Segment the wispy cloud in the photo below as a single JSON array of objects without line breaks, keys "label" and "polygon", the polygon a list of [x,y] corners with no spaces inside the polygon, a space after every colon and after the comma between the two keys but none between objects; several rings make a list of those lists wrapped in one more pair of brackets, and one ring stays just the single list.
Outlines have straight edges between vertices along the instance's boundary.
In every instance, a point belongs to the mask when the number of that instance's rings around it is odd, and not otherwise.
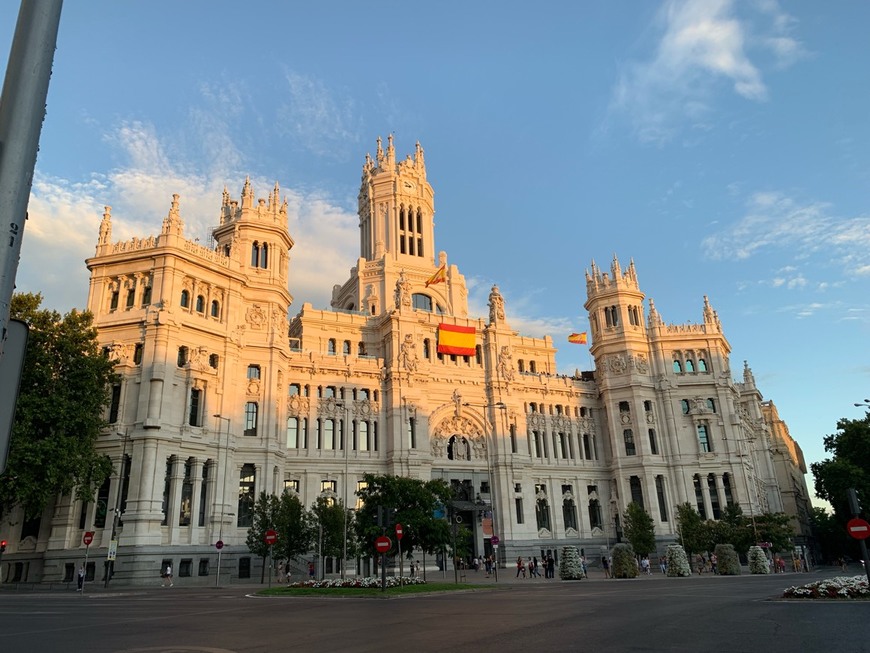
[{"label": "wispy cloud", "polygon": [[320,80],[302,75],[292,70],[285,73],[285,80],[289,94],[287,101],[277,109],[276,127],[279,133],[290,138],[301,147],[319,156],[334,158],[344,153],[346,149],[336,145],[345,145],[349,142],[354,143],[359,141],[359,113],[354,101],[349,95],[342,96],[326,87]]},{"label": "wispy cloud", "polygon": [[661,27],[661,35],[650,58],[645,61],[634,61],[625,66],[614,90],[608,121],[616,117],[624,117],[631,123],[639,140],[660,143],[670,140],[683,126],[705,130],[709,129],[715,91],[722,82],[727,82],[736,94],[750,101],[764,101],[769,95],[759,67],[750,59],[749,48],[756,43],[774,54],[778,66],[785,66],[796,60],[802,52],[801,44],[791,36],[795,23],[775,2],[763,2],[756,6],[769,24],[756,36],[748,20],[737,17],[733,0],[669,0],[656,17]]},{"label": "wispy cloud", "polygon": [[[781,251],[790,254],[796,262],[823,251],[825,265],[838,264],[847,276],[870,274],[870,217],[839,218],[831,213],[831,206],[822,202],[800,202],[780,192],[759,192],[749,198],[744,216],[727,228],[704,239],[702,243],[706,254],[712,258],[744,260],[764,252]],[[783,268],[777,276],[782,282],[776,285],[793,287],[806,285],[803,276]]]}]

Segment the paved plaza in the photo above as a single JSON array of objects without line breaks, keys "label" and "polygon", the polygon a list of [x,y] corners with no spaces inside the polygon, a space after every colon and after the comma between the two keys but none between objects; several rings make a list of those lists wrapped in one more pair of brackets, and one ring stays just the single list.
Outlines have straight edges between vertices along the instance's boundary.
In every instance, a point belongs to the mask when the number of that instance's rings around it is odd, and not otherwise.
[{"label": "paved plaza", "polygon": [[309,597],[252,597],[260,585],[221,588],[188,588],[180,581],[172,588],[86,588],[83,596],[74,591],[0,591],[0,650],[105,653],[243,653],[286,651],[384,651],[412,649],[417,653],[433,651],[762,651],[766,653],[806,651],[869,651],[868,602],[800,602],[775,600],[783,588],[840,573],[826,568],[807,574],[725,577],[705,575],[679,579],[655,575],[629,580],[606,580],[599,571],[588,580],[567,583],[556,579],[519,579],[502,572],[498,584],[482,572],[468,572],[467,579],[478,589],[460,592],[387,598]]}]

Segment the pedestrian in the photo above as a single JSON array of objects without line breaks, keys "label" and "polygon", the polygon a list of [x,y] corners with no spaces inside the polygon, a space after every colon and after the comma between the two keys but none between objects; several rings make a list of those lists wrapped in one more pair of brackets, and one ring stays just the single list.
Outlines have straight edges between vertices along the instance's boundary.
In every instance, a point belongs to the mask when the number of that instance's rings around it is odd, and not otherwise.
[{"label": "pedestrian", "polygon": [[284,572],[285,579],[288,585],[291,584],[291,570],[290,563],[288,560],[285,564],[284,569],[285,574]]},{"label": "pedestrian", "polygon": [[173,587],[173,576],[172,567],[171,563],[166,566],[164,573],[164,580],[163,585],[165,588],[167,580],[169,583],[169,587]]},{"label": "pedestrian", "polygon": [[529,580],[537,575],[537,563],[536,558],[532,559],[529,559],[527,564],[529,573]]},{"label": "pedestrian", "polygon": [[660,555],[659,559],[659,563],[660,569],[662,574],[667,574],[667,561],[666,557]]},{"label": "pedestrian", "polygon": [[84,583],[85,577],[85,570],[83,566],[84,565],[80,565],[78,570],[77,581],[77,591],[82,591]]},{"label": "pedestrian", "polygon": [[844,557],[840,556],[838,559],[838,564],[841,570],[841,571],[846,572],[847,570],[847,565]]},{"label": "pedestrian", "polygon": [[517,570],[516,577],[520,577],[521,574],[525,579],[526,575],[525,566],[522,556],[518,556],[516,566],[517,564]]},{"label": "pedestrian", "polygon": [[583,574],[583,577],[588,579],[587,559],[585,555],[581,555],[581,566]]},{"label": "pedestrian", "polygon": [[641,568],[646,575],[651,575],[650,566],[650,562],[648,557],[644,556],[641,561]]},{"label": "pedestrian", "polygon": [[546,571],[548,575],[547,577],[551,578],[555,578],[555,561],[553,555],[548,553],[546,561],[547,566],[546,567]]},{"label": "pedestrian", "polygon": [[602,556],[601,563],[602,569],[606,578],[611,578],[609,562],[607,556]]},{"label": "pedestrian", "polygon": [[699,575],[702,574],[706,566],[706,562],[703,555],[699,554],[696,559],[697,565],[697,571]]},{"label": "pedestrian", "polygon": [[710,558],[711,571],[714,575],[718,573],[717,568],[718,562],[718,558],[715,553],[713,553]]},{"label": "pedestrian", "polygon": [[315,574],[315,566],[313,562],[313,561],[308,563],[308,572],[309,578],[310,580],[314,580]]}]

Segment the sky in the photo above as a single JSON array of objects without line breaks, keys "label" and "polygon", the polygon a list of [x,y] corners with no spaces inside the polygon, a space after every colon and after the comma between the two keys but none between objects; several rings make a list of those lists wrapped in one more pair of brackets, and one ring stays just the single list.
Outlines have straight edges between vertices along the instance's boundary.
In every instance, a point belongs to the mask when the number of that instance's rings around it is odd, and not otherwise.
[{"label": "sky", "polygon": [[[870,397],[870,296],[870,37],[870,3],[855,0],[836,3],[708,0],[527,3],[511,0],[430,3],[333,1],[296,3],[214,0],[127,2],[93,0],[64,4],[17,282],[18,291],[43,293],[44,306],[62,311],[87,306],[88,273],[83,260],[94,253],[103,205],[112,205],[114,239],[158,234],[174,193],[179,193],[186,236],[206,244],[218,218],[223,186],[236,198],[249,174],[257,197],[265,197],[277,180],[290,203],[292,315],[306,302],[328,309],[332,286],[345,281],[358,255],[357,195],[364,156],[392,132],[398,159],[422,145],[435,198],[436,244],[468,279],[471,315],[485,316],[490,286],[499,284],[510,325],[525,335],[554,337],[560,374],[592,367],[587,347],[566,343],[569,332],[588,330],[584,275],[593,260],[606,269],[615,254],[624,267],[634,259],[641,288],[667,323],[701,322],[704,295],[718,312],[730,345],[732,377],[742,379],[743,360],[748,361],[764,398],[774,402],[809,463],[826,458],[822,440],[842,417],[861,418],[865,412],[852,404]],[[0,2],[0,53],[8,54],[19,4]]]}]

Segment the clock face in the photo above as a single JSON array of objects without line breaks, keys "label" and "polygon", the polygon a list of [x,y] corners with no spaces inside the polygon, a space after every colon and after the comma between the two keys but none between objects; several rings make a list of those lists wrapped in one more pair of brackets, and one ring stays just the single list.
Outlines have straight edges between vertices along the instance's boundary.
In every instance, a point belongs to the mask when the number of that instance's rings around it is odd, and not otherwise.
[{"label": "clock face", "polygon": [[407,190],[412,190],[415,188],[415,184],[411,182],[405,181],[404,184],[404,188]]}]

